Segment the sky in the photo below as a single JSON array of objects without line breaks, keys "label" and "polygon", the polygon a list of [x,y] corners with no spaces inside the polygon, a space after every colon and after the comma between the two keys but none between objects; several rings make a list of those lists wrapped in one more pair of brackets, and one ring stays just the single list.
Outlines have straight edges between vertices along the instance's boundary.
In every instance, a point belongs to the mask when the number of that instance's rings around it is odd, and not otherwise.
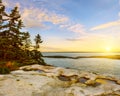
[{"label": "sky", "polygon": [[14,6],[18,6],[21,14],[21,17],[23,21],[25,26],[24,31],[29,31],[33,42],[35,35],[39,33],[40,34],[43,41],[41,45],[40,51],[45,52],[120,52],[120,0],[3,0],[3,2],[6,7],[6,11],[10,12],[10,11]]}]

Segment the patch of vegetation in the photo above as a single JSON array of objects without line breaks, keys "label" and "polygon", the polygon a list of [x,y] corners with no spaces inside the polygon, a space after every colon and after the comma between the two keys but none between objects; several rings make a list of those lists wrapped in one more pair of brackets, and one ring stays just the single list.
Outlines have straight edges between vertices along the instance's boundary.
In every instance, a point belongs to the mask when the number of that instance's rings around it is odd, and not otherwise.
[{"label": "patch of vegetation", "polygon": [[14,62],[6,61],[7,62],[3,61],[5,62],[0,62],[0,74],[6,74],[11,73],[9,72],[17,69],[18,69],[18,63]]}]

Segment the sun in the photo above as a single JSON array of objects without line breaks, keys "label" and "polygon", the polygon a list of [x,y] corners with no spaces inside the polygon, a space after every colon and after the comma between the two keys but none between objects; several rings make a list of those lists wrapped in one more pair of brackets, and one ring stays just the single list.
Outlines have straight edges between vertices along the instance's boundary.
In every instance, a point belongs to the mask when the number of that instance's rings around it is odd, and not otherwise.
[{"label": "sun", "polygon": [[110,52],[111,51],[111,47],[107,47],[104,49],[108,52]]}]

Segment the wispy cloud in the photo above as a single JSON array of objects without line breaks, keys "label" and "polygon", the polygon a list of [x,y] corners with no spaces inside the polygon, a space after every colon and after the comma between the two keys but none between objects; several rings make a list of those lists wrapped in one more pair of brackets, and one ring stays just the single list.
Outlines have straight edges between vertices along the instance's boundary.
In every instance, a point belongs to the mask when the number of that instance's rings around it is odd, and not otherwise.
[{"label": "wispy cloud", "polygon": [[8,7],[9,5],[8,1],[3,1],[3,4]]},{"label": "wispy cloud", "polygon": [[63,28],[67,28],[71,26],[71,24],[67,22],[66,24],[62,24],[58,27]]},{"label": "wispy cloud", "polygon": [[[20,9],[20,13],[21,11],[22,18],[27,28],[28,27],[41,27],[43,28],[48,27],[43,23],[48,22],[49,22],[56,25],[59,25],[67,21],[68,19],[68,17],[61,14],[59,14],[53,11],[47,7],[46,6],[46,2],[47,4],[47,5],[52,6],[52,7],[56,5],[57,2],[54,2],[54,5],[52,5],[51,1],[49,5],[48,3],[50,2],[47,0],[43,0],[39,1],[37,0],[31,1],[27,0],[25,1],[21,0],[20,2],[15,1],[15,3],[13,0],[9,1],[11,0],[4,0],[3,2],[6,7],[7,5],[8,10],[10,7],[10,9],[14,7],[14,6],[18,6]],[[33,4],[37,4],[38,5],[37,7]],[[38,4],[36,3],[40,3],[40,7]],[[22,9],[21,7],[22,5]]]},{"label": "wispy cloud", "polygon": [[14,8],[12,7],[16,6],[20,8],[21,7],[20,4],[21,3],[15,2],[14,3],[9,0],[4,0],[3,3],[7,8]]},{"label": "wispy cloud", "polygon": [[[26,27],[28,28],[33,27],[31,28],[38,27],[43,28],[45,29],[51,27],[47,25],[46,26],[46,22],[48,22],[54,25],[58,25],[59,28],[72,32],[76,33],[83,34],[85,33],[85,29],[83,25],[82,24],[73,22],[68,16],[62,15],[63,9],[62,10],[60,6],[55,6],[58,5],[62,5],[57,3],[63,3],[64,1],[65,0],[54,2],[49,2],[49,0],[42,0],[38,1],[40,0],[29,1],[30,3],[29,5],[28,0],[25,1],[26,5],[25,7],[23,2],[23,0],[22,1],[18,3],[17,1],[13,3],[13,0],[9,1],[10,0],[6,0],[4,1],[5,5],[9,8],[13,8],[11,7],[16,6],[20,7],[23,6],[20,11],[21,12],[22,20],[23,20]],[[56,12],[59,11],[60,11],[61,9],[61,14],[59,14]],[[53,8],[57,10],[57,11],[53,11],[54,10],[50,9],[52,8],[55,7]],[[34,4],[34,3],[36,4],[37,2],[37,8]],[[50,6],[51,8],[49,8]]]},{"label": "wispy cloud", "polygon": [[82,34],[85,34],[86,33],[86,29],[83,27],[85,26],[79,23],[71,23],[70,19],[67,23],[63,24],[60,25],[60,28],[64,28],[71,32]]},{"label": "wispy cloud", "polygon": [[69,27],[68,28],[69,31],[79,33],[84,34],[85,33],[85,29],[82,24],[77,24],[73,25]]},{"label": "wispy cloud", "polygon": [[55,25],[58,25],[60,28],[68,30],[68,31],[78,33],[83,34],[85,33],[85,29],[83,25],[79,23],[70,23],[71,21],[69,18],[69,17],[59,14],[57,14],[53,12],[48,12],[48,10],[46,9],[30,8],[25,8],[23,12],[22,13],[22,18],[27,28],[28,27],[38,27],[47,28],[47,25],[46,27],[45,22],[49,22]]},{"label": "wispy cloud", "polygon": [[90,29],[91,31],[103,29],[115,26],[120,26],[120,21],[119,20],[117,21],[111,22],[97,26]]},{"label": "wispy cloud", "polygon": [[68,21],[68,18],[66,16],[58,14],[51,12],[47,12],[49,11],[45,9],[31,8],[25,8],[22,14],[22,18],[23,20],[27,26],[28,27],[41,27],[46,26],[44,24],[45,22],[49,22],[53,24],[58,24],[58,25],[67,21]]},{"label": "wispy cloud", "polygon": [[85,39],[81,38],[69,38],[65,40],[69,41],[83,41]]}]

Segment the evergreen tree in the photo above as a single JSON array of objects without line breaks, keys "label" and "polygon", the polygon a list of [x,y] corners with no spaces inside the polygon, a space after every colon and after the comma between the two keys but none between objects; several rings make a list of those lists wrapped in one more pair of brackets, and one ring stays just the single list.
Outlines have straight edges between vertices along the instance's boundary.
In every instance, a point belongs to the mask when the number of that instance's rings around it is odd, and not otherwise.
[{"label": "evergreen tree", "polygon": [[[20,15],[18,9],[18,7],[14,7],[13,11],[12,9],[11,12],[8,16],[5,12],[5,7],[2,3],[1,1],[0,6],[1,6],[0,9],[0,22],[1,20],[0,25],[1,23],[0,30],[0,40],[1,38],[0,45],[1,45],[0,48],[0,52],[2,52],[3,58],[4,59],[6,60],[9,59],[7,60],[12,59],[19,59],[24,56],[24,54],[21,48],[22,48],[22,47],[26,40],[30,37],[28,32],[21,32],[22,27],[24,27],[23,24],[22,20],[20,19]],[[5,15],[6,17],[4,20]]]},{"label": "evergreen tree", "polygon": [[[3,22],[4,21],[8,19],[4,19],[3,16],[8,16],[5,11],[5,7],[2,3],[2,0],[0,0],[0,26]],[[1,25],[0,27],[1,29]]]},{"label": "evergreen tree", "polygon": [[11,14],[7,14],[5,11],[5,6],[3,5],[1,0],[0,1],[0,60],[9,61],[14,61],[18,62],[22,64],[35,64],[33,63],[45,64],[44,60],[41,58],[42,56],[41,52],[37,50],[40,48],[40,43],[42,43],[42,41],[40,36],[38,33],[37,36],[35,38],[35,50],[31,51],[29,50],[31,46],[30,36],[29,32],[23,32],[21,31],[24,26],[23,27],[23,23],[21,19],[20,20],[20,15],[18,9],[18,7],[14,7],[13,11],[12,9],[10,13]]},{"label": "evergreen tree", "polygon": [[41,40],[41,36],[38,34],[36,35],[34,41],[35,39],[35,48],[34,46],[35,50],[33,50],[34,54],[34,59],[40,64],[45,65],[45,63],[43,59],[41,58],[42,56],[41,52],[37,49],[40,49],[40,43],[44,42]]},{"label": "evergreen tree", "polygon": [[5,12],[5,6],[3,5],[1,0],[0,1],[0,58],[4,58],[6,54],[5,51],[6,53],[7,44],[8,38],[6,37],[6,33],[5,28],[6,30],[5,22],[6,24],[7,19],[3,19],[7,17],[8,19],[8,16]]},{"label": "evergreen tree", "polygon": [[30,46],[31,48],[31,43],[30,36],[29,32],[25,33],[24,32],[24,36],[23,40],[24,38],[23,45],[23,50],[29,50]]},{"label": "evergreen tree", "polygon": [[38,50],[40,47],[40,43],[44,42],[41,40],[41,37],[38,33],[35,37],[35,50]]}]

